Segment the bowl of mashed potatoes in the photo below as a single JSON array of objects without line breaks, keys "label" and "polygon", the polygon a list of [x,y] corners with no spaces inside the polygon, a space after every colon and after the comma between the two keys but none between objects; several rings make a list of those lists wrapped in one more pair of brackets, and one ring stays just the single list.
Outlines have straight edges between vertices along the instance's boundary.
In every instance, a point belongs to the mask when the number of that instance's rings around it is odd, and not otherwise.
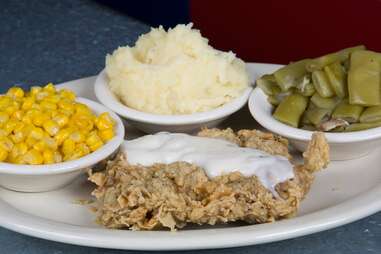
[{"label": "bowl of mashed potatoes", "polygon": [[106,56],[106,67],[98,76],[95,85],[95,92],[99,101],[126,119],[133,125],[146,132],[151,133],[163,131],[191,132],[202,127],[214,127],[222,121],[245,105],[252,89],[245,63],[233,53],[216,50],[208,44],[208,40],[201,35],[200,31],[192,28],[192,24],[180,25],[166,31],[162,27],[152,28],[149,33],[141,35],[133,47],[127,46],[118,48],[111,54]]}]

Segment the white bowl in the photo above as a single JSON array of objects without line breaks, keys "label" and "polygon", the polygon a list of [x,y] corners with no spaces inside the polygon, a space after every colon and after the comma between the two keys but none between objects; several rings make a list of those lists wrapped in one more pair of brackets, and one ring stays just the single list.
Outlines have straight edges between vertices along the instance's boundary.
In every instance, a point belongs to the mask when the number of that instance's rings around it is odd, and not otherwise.
[{"label": "white bowl", "polygon": [[237,111],[246,104],[252,90],[252,87],[247,88],[242,94],[241,96],[226,104],[210,111],[185,115],[167,115],[153,114],[139,111],[131,108],[121,103],[117,97],[113,94],[109,88],[106,74],[104,69],[98,76],[95,82],[95,93],[97,98],[100,102],[128,120],[132,125],[141,130],[148,133],[154,133],[162,131],[179,132],[192,132],[201,128],[202,127],[215,127],[233,113]]},{"label": "white bowl", "polygon": [[23,165],[7,163],[0,163],[0,185],[8,189],[23,192],[42,192],[57,189],[68,184],[87,169],[90,168],[99,162],[105,159],[116,151],[124,139],[124,126],[120,118],[114,113],[102,105],[93,101],[83,98],[77,98],[76,101],[87,105],[97,114],[104,112],[108,112],[115,121],[115,136],[100,148],[90,154],[75,160],[60,163],[43,165]]},{"label": "white bowl", "polygon": [[[345,160],[359,158],[371,152],[377,147],[381,145],[381,127],[380,127],[367,130],[343,133],[324,133],[330,146],[331,160]],[[297,149],[300,151],[305,151],[307,144],[310,139],[313,132],[292,127],[284,124],[272,117],[273,106],[267,101],[267,97],[260,88],[256,87],[249,98],[249,110],[257,122],[267,129],[273,132],[289,139],[290,143]]]}]

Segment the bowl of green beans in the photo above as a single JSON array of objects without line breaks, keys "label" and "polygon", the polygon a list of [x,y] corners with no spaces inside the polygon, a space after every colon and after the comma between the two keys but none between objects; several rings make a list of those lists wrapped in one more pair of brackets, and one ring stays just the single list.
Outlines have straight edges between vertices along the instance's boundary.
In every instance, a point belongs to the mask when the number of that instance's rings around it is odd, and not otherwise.
[{"label": "bowl of green beans", "polygon": [[331,160],[344,160],[357,158],[363,156],[376,149],[381,143],[381,53],[366,50],[364,45],[345,49],[316,58],[310,59],[304,59],[279,68],[275,72],[264,75],[256,80],[256,86],[249,100],[249,109],[256,121],[269,130],[280,135],[287,137],[292,145],[299,150],[304,151],[313,131],[323,131],[331,147]]}]

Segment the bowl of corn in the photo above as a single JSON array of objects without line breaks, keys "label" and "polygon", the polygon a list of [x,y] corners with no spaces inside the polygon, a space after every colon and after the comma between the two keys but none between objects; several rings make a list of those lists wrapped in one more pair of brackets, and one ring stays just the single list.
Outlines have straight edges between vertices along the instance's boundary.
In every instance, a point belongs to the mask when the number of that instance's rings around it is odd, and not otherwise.
[{"label": "bowl of corn", "polygon": [[300,151],[304,150],[314,131],[323,131],[331,148],[331,160],[345,160],[361,157],[381,146],[381,81],[380,77],[381,69],[381,53],[367,50],[361,45],[356,47],[348,48],[313,59],[303,59],[271,70],[256,81],[257,86],[254,90],[249,100],[249,109],[254,118],[263,126],[273,132],[288,138],[291,144]]},{"label": "bowl of corn", "polygon": [[0,96],[0,186],[13,190],[27,192],[39,192],[53,190],[68,184],[80,174],[113,154],[118,148],[124,138],[124,127],[119,117],[114,113],[99,103],[83,98],[77,97],[72,91],[65,89],[57,90],[52,83],[42,87],[33,87],[27,92],[18,87],[12,87],[4,94]]}]

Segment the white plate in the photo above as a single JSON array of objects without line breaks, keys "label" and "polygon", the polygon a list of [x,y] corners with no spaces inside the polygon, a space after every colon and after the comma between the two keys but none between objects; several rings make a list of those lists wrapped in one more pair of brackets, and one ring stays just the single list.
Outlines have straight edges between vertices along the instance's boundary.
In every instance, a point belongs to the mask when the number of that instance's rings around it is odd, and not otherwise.
[{"label": "white plate", "polygon": [[[378,167],[381,163],[381,149],[377,149],[368,156],[356,160],[335,162],[331,163],[327,169],[318,174],[310,192],[302,203],[300,210],[297,217],[273,223],[257,225],[235,225],[212,227],[193,227],[176,232],[160,231],[147,232],[143,231],[109,230],[96,225],[94,221],[94,214],[85,206],[76,204],[75,200],[88,198],[92,187],[86,180],[84,176],[72,184],[60,190],[44,193],[19,193],[0,189],[0,225],[11,230],[41,238],[79,245],[120,249],[153,250],[175,250],[232,247],[276,241],[313,233],[342,225],[357,220],[381,210],[381,171]],[[62,84],[76,91],[80,96],[95,99],[92,87],[95,78],[87,78]],[[245,108],[233,116],[223,126],[232,126],[238,128],[258,127]],[[249,68],[253,77],[277,69],[277,65],[250,64]],[[126,135],[131,138],[141,134],[137,131],[127,126]]]}]

